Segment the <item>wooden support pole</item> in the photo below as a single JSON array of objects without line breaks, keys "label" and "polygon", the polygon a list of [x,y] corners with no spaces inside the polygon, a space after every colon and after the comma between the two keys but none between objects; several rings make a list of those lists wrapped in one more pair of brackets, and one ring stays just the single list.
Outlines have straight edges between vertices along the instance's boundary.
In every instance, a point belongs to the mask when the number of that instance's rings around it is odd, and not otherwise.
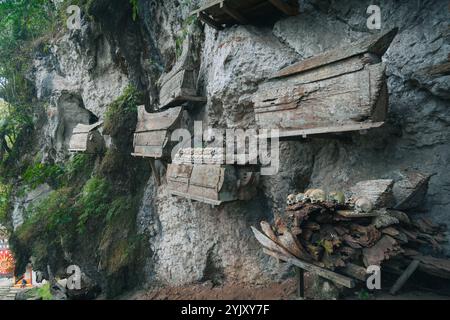
[{"label": "wooden support pole", "polygon": [[298,284],[297,291],[297,296],[300,298],[304,299],[305,298],[305,294],[304,277],[304,270],[298,267],[295,267],[296,271],[297,279],[297,286]]},{"label": "wooden support pole", "polygon": [[159,174],[159,173],[156,168],[155,161],[155,159],[151,158],[150,159],[150,164],[153,176],[154,176],[155,180],[156,183],[158,187],[161,186],[161,180]]},{"label": "wooden support pole", "polygon": [[404,285],[411,276],[416,270],[421,262],[418,260],[413,260],[406,269],[397,280],[393,286],[390,291],[390,294],[395,295]]},{"label": "wooden support pole", "polygon": [[198,14],[198,18],[203,22],[213,28],[217,30],[221,30],[224,28],[220,25],[206,14],[203,12],[199,12]]}]

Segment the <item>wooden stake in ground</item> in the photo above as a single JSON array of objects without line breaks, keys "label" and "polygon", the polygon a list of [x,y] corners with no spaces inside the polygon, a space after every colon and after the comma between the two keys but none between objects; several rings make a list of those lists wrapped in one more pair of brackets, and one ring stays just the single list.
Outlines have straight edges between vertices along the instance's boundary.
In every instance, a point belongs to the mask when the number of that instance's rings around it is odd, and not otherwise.
[{"label": "wooden stake in ground", "polygon": [[390,291],[391,294],[394,295],[399,291],[418,267],[421,261],[417,260],[413,260],[406,269],[397,280],[393,286]]},{"label": "wooden stake in ground", "polygon": [[303,299],[305,298],[305,294],[304,277],[304,270],[298,267],[295,267],[296,271],[297,279],[297,286],[298,284],[297,290],[297,294],[299,298]]}]

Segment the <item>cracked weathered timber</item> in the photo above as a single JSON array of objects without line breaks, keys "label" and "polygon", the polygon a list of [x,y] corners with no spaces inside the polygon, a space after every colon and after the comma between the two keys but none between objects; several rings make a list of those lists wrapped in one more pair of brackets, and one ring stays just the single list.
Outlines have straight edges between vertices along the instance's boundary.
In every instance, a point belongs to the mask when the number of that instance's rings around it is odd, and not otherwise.
[{"label": "cracked weathered timber", "polygon": [[98,153],[102,151],[104,147],[104,140],[98,129],[103,125],[102,121],[96,123],[91,125],[79,124],[75,127],[72,133],[69,144],[69,152],[77,152],[81,153],[94,154]]},{"label": "cracked weathered timber", "polygon": [[380,36],[373,36],[344,48],[333,50],[290,66],[277,73],[268,81],[261,84],[252,99],[257,123],[261,129],[280,129],[280,137],[300,136],[351,131],[361,131],[382,126],[386,118],[388,105],[388,92],[385,73],[385,66],[381,61],[381,57],[388,48],[398,30],[393,30]]}]

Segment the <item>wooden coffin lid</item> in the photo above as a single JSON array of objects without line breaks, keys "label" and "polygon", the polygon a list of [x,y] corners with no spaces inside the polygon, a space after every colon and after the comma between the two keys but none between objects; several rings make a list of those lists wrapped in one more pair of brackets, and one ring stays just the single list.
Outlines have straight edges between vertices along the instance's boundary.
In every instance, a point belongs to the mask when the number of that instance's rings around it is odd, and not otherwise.
[{"label": "wooden coffin lid", "polygon": [[74,128],[72,134],[78,134],[87,133],[91,132],[95,130],[103,125],[103,121],[101,121],[91,125],[79,124]]},{"label": "wooden coffin lid", "polygon": [[183,48],[181,56],[177,60],[176,64],[173,67],[170,72],[162,75],[159,80],[159,83],[161,87],[166,84],[178,73],[183,70],[195,70],[196,68],[194,64],[192,53],[193,49],[192,40],[189,34],[183,42]]},{"label": "wooden coffin lid", "polygon": [[313,69],[339,61],[358,55],[366,53],[371,53],[381,57],[386,52],[398,31],[398,27],[391,30],[381,35],[374,35],[354,43],[342,48],[331,50],[319,55],[304,60],[283,69],[270,78],[279,78],[292,75]]},{"label": "wooden coffin lid", "polygon": [[136,131],[136,133],[151,131],[166,130],[172,129],[176,123],[180,119],[182,112],[182,107],[178,107],[170,108],[165,111],[158,113],[149,113],[145,111],[145,106],[138,106],[138,121]]}]

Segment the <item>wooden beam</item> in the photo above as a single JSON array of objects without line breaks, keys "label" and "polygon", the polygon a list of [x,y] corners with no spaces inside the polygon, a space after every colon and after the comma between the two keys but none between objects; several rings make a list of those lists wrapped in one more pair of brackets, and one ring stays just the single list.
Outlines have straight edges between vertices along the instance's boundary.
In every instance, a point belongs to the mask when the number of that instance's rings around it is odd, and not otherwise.
[{"label": "wooden beam", "polygon": [[224,28],[216,22],[216,21],[211,18],[206,14],[203,12],[199,12],[198,14],[198,18],[206,24],[213,28],[217,30],[221,30]]},{"label": "wooden beam", "polygon": [[298,14],[298,9],[293,6],[292,6],[281,0],[269,0],[269,2],[279,10],[285,14],[290,16],[294,16]]},{"label": "wooden beam", "polygon": [[346,46],[346,47],[330,50],[318,55],[301,61],[281,70],[270,78],[278,78],[292,75],[316,68],[361,54],[367,53],[371,53],[381,57],[389,47],[399,29],[395,28],[381,35],[374,35]]},{"label": "wooden beam", "polygon": [[300,260],[298,259],[282,248],[255,228],[251,227],[254,234],[257,239],[264,247],[269,248],[264,250],[265,253],[272,256],[279,260],[281,260],[291,264],[304,270],[315,274],[329,280],[348,288],[353,288],[355,285],[355,281],[352,279],[334,272],[317,266]]},{"label": "wooden beam", "polygon": [[347,263],[345,267],[339,270],[341,272],[345,275],[349,276],[358,280],[365,282],[367,277],[366,270],[365,268],[351,263]]},{"label": "wooden beam", "polygon": [[394,295],[399,291],[419,266],[420,262],[419,260],[413,260],[406,269],[397,280],[393,286],[390,291],[391,294]]},{"label": "wooden beam", "polygon": [[223,1],[220,4],[220,8],[227,14],[242,24],[248,24],[248,20],[240,13],[237,10],[230,7]]},{"label": "wooden beam", "polygon": [[158,187],[161,186],[161,181],[159,173],[156,168],[155,163],[155,159],[151,158],[150,161],[150,165],[153,175],[155,179],[155,181]]},{"label": "wooden beam", "polygon": [[[281,129],[279,132],[279,138],[297,136],[302,136],[304,137],[312,135],[326,134],[356,131],[378,128],[384,125],[384,122],[366,122],[368,123],[363,123],[347,124],[339,126],[334,126],[317,128],[292,130],[288,129]],[[259,134],[257,138],[264,139],[271,139],[270,133],[268,134]]]},{"label": "wooden beam", "polygon": [[299,298],[303,299],[305,298],[305,294],[304,277],[304,270],[300,268],[296,267],[297,285],[298,285],[297,290],[297,294]]}]

